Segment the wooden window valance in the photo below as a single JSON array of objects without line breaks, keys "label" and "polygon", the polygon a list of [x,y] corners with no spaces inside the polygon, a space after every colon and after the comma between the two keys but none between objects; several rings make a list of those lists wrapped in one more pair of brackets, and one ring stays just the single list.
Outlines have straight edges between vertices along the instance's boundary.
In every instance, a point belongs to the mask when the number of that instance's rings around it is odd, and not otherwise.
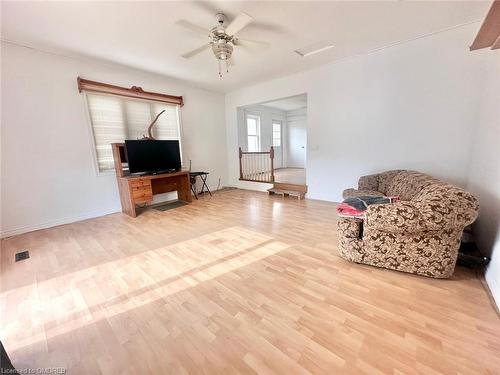
[{"label": "wooden window valance", "polygon": [[144,91],[141,87],[133,86],[130,88],[126,88],[109,84],[89,80],[78,77],[77,79],[79,92],[85,91],[109,94],[134,98],[156,101],[161,102],[183,106],[183,97]]}]

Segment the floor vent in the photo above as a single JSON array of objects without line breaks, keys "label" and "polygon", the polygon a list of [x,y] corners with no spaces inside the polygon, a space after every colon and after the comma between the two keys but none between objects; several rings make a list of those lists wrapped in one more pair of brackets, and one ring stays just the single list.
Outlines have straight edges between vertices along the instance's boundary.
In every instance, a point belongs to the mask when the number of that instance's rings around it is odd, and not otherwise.
[{"label": "floor vent", "polygon": [[21,251],[23,252],[16,253],[15,256],[15,260],[16,262],[27,259],[31,256],[29,256],[29,251]]}]

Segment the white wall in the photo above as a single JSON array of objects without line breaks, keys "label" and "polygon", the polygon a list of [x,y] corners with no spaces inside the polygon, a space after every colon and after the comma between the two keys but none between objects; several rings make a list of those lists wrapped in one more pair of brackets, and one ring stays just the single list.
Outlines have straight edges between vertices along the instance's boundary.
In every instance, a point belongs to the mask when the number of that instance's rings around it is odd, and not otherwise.
[{"label": "white wall", "polygon": [[287,167],[305,168],[306,164],[307,127],[307,109],[305,108],[295,110],[286,112],[287,126],[286,146],[287,152],[286,151],[287,159]]},{"label": "white wall", "polygon": [[220,177],[224,185],[227,179],[225,136],[224,99],[223,95],[187,86],[179,81],[92,59],[75,59],[48,54],[2,42],[2,54],[1,175],[2,181],[1,234],[5,236],[82,219],[120,211],[120,204],[115,177],[111,175],[97,177],[94,165],[89,127],[83,96],[78,93],[76,81],[77,76],[127,87],[134,85],[141,86],[146,90],[185,96],[185,105],[181,111],[183,130],[183,150],[185,161],[193,159],[193,169],[210,171],[209,184],[216,187]]},{"label": "white wall", "polygon": [[238,90],[226,95],[226,112],[228,147],[229,181],[233,185],[249,188],[248,184],[238,183],[237,130],[237,107],[305,93],[308,99],[307,140],[307,171],[308,197],[339,202],[343,188],[355,186],[360,175],[396,168],[416,169],[464,186],[466,181],[471,138],[479,104],[482,58],[467,50],[480,24],[473,24],[394,46],[372,53]]},{"label": "white wall", "polygon": [[480,104],[478,120],[474,127],[474,140],[471,152],[471,161],[469,167],[467,189],[476,195],[480,202],[480,212],[478,220],[474,226],[474,236],[481,251],[492,257],[485,276],[494,297],[498,306],[500,306],[500,52],[485,50],[478,53],[486,54],[487,64]]}]

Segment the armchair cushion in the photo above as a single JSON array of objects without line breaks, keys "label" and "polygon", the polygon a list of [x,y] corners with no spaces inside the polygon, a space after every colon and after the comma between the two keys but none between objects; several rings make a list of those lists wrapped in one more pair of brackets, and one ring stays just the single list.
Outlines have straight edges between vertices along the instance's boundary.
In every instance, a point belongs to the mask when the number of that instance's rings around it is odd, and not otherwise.
[{"label": "armchair cushion", "polygon": [[385,204],[369,206],[366,212],[366,227],[378,231],[389,233],[394,233],[417,232],[425,229],[425,225],[421,214],[414,206],[411,202],[399,202],[392,204]]},{"label": "armchair cushion", "polygon": [[368,191],[373,190],[371,191],[376,191],[378,190],[379,180],[379,174],[375,174],[371,175],[368,175],[360,177],[358,183],[358,189],[360,190],[364,190]]},{"label": "armchair cushion", "polygon": [[360,190],[351,188],[343,191],[343,195],[342,193],[344,199],[358,197],[365,196],[382,197],[385,195],[384,194],[378,191],[370,190]]},{"label": "armchair cushion", "polygon": [[410,200],[418,194],[421,190],[430,185],[437,184],[442,184],[444,183],[428,175],[414,171],[403,171],[395,176],[387,186],[386,191],[386,195],[396,195],[401,197],[401,200]]},{"label": "armchair cushion", "polygon": [[441,230],[445,228],[451,228],[464,227],[474,222],[478,215],[479,205],[477,199],[471,194],[461,189],[451,185],[443,184],[438,184],[429,186],[422,190],[412,201],[419,210],[426,224],[426,227],[431,230]]},{"label": "armchair cushion", "polygon": [[378,191],[383,192],[385,196],[386,194],[387,196],[394,195],[398,195],[396,194],[389,194],[388,189],[394,178],[402,172],[405,172],[405,170],[392,170],[390,171],[384,172],[379,174],[379,178]]},{"label": "armchair cushion", "polygon": [[388,194],[388,188],[391,183],[396,176],[405,170],[391,170],[383,173],[361,176],[358,181],[358,189],[354,189],[350,188],[343,191],[343,198],[345,199],[350,197],[369,196],[386,196],[393,195],[395,196],[399,194]]}]

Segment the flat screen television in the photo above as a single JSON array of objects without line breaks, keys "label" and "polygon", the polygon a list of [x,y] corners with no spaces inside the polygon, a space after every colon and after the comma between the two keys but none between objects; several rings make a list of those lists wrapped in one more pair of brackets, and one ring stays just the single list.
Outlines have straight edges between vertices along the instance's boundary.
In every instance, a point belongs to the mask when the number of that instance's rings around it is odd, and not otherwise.
[{"label": "flat screen television", "polygon": [[181,170],[181,162],[179,141],[175,140],[125,140],[125,144],[129,168],[130,173],[159,173],[177,170]]}]

